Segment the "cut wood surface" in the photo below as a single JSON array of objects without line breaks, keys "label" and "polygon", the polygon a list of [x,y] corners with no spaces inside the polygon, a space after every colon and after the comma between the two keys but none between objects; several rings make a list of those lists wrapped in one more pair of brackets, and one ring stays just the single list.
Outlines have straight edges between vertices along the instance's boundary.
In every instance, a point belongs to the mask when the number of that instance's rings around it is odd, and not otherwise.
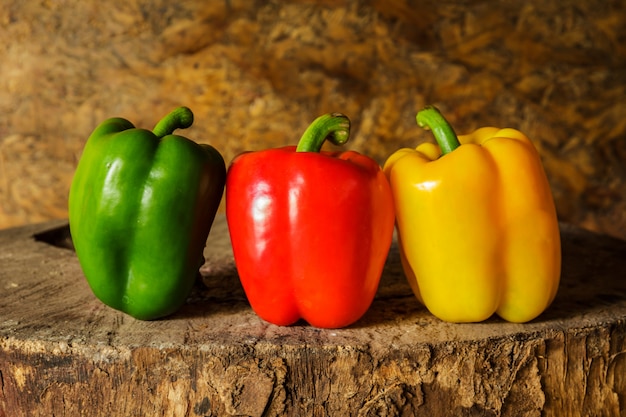
[{"label": "cut wood surface", "polygon": [[250,308],[237,278],[224,217],[219,214],[206,246],[202,277],[185,306],[176,314],[164,320],[141,322],[103,305],[91,293],[69,241],[66,223],[58,221],[0,231],[0,416],[216,416],[229,415],[270,416],[281,415],[304,416],[626,416],[626,242],[562,224],[564,266],[560,290],[552,306],[535,321],[524,324],[509,324],[495,317],[481,324],[452,324],[439,321],[417,303],[403,277],[396,243],[391,249],[377,297],[365,317],[348,329],[318,330],[303,323],[288,327],[273,326],[259,319]]}]

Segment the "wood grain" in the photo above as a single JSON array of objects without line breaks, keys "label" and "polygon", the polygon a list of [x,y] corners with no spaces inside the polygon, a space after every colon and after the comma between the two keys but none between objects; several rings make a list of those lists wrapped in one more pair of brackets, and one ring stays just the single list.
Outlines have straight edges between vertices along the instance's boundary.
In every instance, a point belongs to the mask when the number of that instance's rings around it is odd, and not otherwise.
[{"label": "wood grain", "polygon": [[525,324],[510,324],[495,318],[476,324],[452,324],[439,321],[416,302],[403,278],[396,243],[389,254],[378,295],[366,317],[347,329],[321,330],[302,324],[282,328],[263,322],[251,311],[237,278],[224,217],[220,215],[208,239],[202,276],[187,304],[172,318],[142,323],[103,305],[91,294],[70,244],[65,223],[58,221],[0,231],[0,416],[222,416],[226,415],[355,416],[618,416],[626,414],[626,242],[562,224],[564,268],[560,290],[552,306],[535,321]]}]

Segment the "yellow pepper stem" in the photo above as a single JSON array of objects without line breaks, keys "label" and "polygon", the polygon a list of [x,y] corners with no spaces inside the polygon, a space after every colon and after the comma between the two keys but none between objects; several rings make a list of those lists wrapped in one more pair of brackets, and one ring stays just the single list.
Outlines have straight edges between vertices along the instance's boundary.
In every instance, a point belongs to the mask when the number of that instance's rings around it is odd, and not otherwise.
[{"label": "yellow pepper stem", "polygon": [[441,149],[442,155],[452,152],[455,149],[461,145],[454,130],[437,108],[433,106],[428,106],[417,113],[416,120],[418,125],[424,129],[431,130],[438,144]]}]

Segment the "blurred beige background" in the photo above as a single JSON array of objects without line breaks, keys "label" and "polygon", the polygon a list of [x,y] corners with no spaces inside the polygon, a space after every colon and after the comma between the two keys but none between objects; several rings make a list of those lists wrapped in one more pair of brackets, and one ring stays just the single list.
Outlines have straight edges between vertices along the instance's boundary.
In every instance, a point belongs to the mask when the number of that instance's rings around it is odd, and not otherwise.
[{"label": "blurred beige background", "polygon": [[626,5],[623,1],[585,0],[437,1],[381,0],[364,1],[298,0],[294,1],[198,0],[165,1],[129,0],[6,0],[0,12],[0,228],[66,217],[69,185],[84,143],[95,126],[108,117],[124,116],[140,127],[150,128],[173,107],[187,105],[196,113],[195,126],[181,134],[219,148],[228,164],[238,152],[295,143],[308,124],[319,114],[339,110],[353,121],[351,148],[376,158],[381,164],[394,150],[404,146],[412,147],[431,137],[415,125],[415,113],[426,104],[436,104],[462,134],[486,124],[520,129],[533,139],[542,156],[550,180],[561,220],[626,239]]}]

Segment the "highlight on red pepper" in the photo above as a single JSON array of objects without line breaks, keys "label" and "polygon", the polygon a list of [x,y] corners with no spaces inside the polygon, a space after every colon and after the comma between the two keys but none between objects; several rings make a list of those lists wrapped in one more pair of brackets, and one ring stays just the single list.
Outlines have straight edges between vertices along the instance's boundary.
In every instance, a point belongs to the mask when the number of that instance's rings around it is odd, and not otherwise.
[{"label": "highlight on red pepper", "polygon": [[298,145],[241,154],[234,159],[228,170],[226,186],[226,214],[236,265],[242,285],[253,310],[263,319],[276,325],[291,325],[302,319],[314,327],[325,328],[345,327],[359,320],[369,308],[379,285],[383,267],[391,244],[394,226],[394,210],[390,187],[380,166],[372,159],[354,151],[336,152],[320,150],[326,140],[338,145],[345,144],[349,137],[350,123],[346,116],[335,113],[320,116],[306,129]]},{"label": "highlight on red pepper", "polygon": [[139,319],[148,320],[166,316],[176,311],[186,300],[203,262],[203,249],[223,193],[226,171],[224,160],[216,149],[206,144],[198,144],[186,138],[172,134],[175,129],[190,127],[193,122],[193,113],[187,107],[180,107],[165,116],[152,131],[136,128],[128,120],[113,117],[100,124],[88,138],[72,182],[69,197],[69,225],[77,256],[86,278],[94,294],[105,304]]},{"label": "highlight on red pepper", "polygon": [[549,184],[538,153],[530,140],[518,130],[487,127],[478,129],[472,134],[457,137],[453,129],[436,108],[429,107],[417,113],[417,124],[432,131],[438,144],[424,143],[413,149],[401,149],[390,156],[383,168],[390,182],[395,202],[397,230],[403,269],[416,297],[438,318],[452,322],[481,322],[495,314],[510,322],[526,322],[539,316],[553,301],[559,285],[561,262],[560,235],[555,207]]}]

